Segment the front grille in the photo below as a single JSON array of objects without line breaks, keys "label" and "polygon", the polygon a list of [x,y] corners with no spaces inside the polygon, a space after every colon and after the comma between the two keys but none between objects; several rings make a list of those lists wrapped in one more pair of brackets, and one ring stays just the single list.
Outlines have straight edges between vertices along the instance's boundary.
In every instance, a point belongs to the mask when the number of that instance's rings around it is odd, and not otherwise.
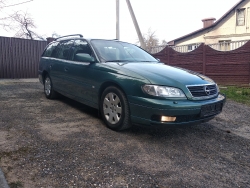
[{"label": "front grille", "polygon": [[197,120],[201,119],[199,114],[195,115],[182,115],[176,116],[176,121],[177,123],[188,122]]},{"label": "front grille", "polygon": [[194,98],[209,98],[218,94],[217,88],[216,84],[212,84],[214,85],[205,85],[191,86],[187,86],[187,87]]}]

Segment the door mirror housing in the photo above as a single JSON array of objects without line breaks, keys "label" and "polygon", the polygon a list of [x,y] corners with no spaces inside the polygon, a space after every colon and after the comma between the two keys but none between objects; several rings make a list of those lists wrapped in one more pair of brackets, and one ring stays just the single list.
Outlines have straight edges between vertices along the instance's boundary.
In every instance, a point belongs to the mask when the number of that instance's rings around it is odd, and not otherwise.
[{"label": "door mirror housing", "polygon": [[82,62],[87,62],[94,63],[95,62],[95,58],[86,53],[77,53],[74,58],[74,60]]}]

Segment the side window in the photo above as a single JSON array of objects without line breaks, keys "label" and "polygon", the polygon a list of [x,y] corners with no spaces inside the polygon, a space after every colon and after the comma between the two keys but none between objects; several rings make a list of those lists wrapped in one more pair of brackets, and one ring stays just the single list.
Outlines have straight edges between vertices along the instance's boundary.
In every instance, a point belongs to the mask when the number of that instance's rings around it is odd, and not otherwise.
[{"label": "side window", "polygon": [[42,56],[45,57],[51,57],[53,50],[55,50],[55,49],[58,44],[58,42],[54,42],[52,43],[47,47]]},{"label": "side window", "polygon": [[66,59],[64,60],[71,59],[72,55],[72,48],[71,48],[74,42],[74,40],[66,40],[68,41],[63,41],[59,43],[59,44],[54,51],[53,50],[52,57],[53,57],[61,59]]},{"label": "side window", "polygon": [[79,61],[79,60],[76,55],[76,54],[83,53],[88,54],[93,57],[93,54],[91,49],[86,41],[80,40],[75,40],[75,42],[73,50],[73,60],[75,61]]}]

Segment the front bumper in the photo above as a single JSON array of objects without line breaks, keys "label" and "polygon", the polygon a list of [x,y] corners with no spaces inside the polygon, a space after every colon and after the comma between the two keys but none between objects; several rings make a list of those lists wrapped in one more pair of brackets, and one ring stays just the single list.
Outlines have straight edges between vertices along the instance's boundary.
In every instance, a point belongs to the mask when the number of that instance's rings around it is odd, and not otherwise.
[{"label": "front bumper", "polygon": [[[218,97],[212,99],[199,101],[183,100],[171,100],[153,99],[136,97],[132,96],[128,96],[128,99],[130,107],[131,116],[131,120],[133,124],[138,124],[148,126],[169,126],[186,125],[202,123],[211,120],[215,116],[220,113],[225,103],[226,99],[224,95],[219,94]],[[202,106],[209,105],[215,105],[213,104],[220,105],[221,110],[215,111],[215,113],[208,114],[207,116],[203,116],[201,110]],[[176,121],[172,122],[161,122],[160,118],[156,117],[167,116],[176,117]]]}]

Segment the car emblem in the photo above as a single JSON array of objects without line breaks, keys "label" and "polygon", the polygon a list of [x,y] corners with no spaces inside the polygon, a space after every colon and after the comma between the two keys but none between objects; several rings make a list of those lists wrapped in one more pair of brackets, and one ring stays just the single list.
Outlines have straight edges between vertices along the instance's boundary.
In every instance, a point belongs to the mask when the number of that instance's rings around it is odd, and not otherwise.
[{"label": "car emblem", "polygon": [[205,85],[204,90],[207,95],[210,95],[210,91],[208,87],[206,86]]}]

